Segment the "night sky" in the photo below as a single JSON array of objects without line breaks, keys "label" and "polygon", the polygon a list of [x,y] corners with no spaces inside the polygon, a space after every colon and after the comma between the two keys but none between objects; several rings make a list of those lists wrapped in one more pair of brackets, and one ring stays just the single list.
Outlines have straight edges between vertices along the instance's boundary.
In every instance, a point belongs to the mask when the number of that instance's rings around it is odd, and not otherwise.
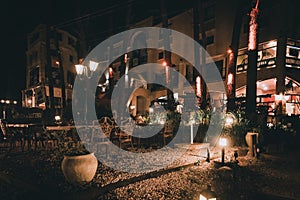
[{"label": "night sky", "polygon": [[29,0],[27,1],[7,1],[1,5],[2,37],[2,62],[0,83],[1,85],[0,94],[0,98],[14,99],[21,100],[21,91],[25,86],[26,53],[27,33],[31,32],[38,24],[43,23],[54,25],[79,17],[86,14],[94,12],[109,5],[111,1],[102,2],[100,1],[96,1],[92,2],[75,0],[76,1],[67,1],[55,0],[49,1]]},{"label": "night sky", "polygon": [[[105,34],[108,28],[109,15],[113,15],[114,26],[123,29],[126,16],[126,0],[84,0],[86,1],[78,0],[67,1],[57,0],[46,1],[36,0],[28,0],[26,1],[5,1],[1,6],[1,17],[2,27],[1,31],[2,37],[2,62],[0,82],[0,98],[3,99],[21,100],[21,90],[25,88],[26,51],[27,34],[33,30],[38,24],[43,23],[50,25],[56,25],[67,22],[62,28],[67,30],[78,25],[78,19],[74,21],[77,23],[67,23],[80,17],[90,15],[91,17],[83,19],[82,23],[86,23],[93,32],[87,40],[94,41],[100,41],[105,39]],[[141,1],[133,0],[132,18],[136,20],[147,15],[154,14],[159,15],[159,0],[145,1]],[[188,4],[181,0],[176,0],[168,5],[171,10],[181,9]],[[107,9],[112,7],[114,9]]]}]

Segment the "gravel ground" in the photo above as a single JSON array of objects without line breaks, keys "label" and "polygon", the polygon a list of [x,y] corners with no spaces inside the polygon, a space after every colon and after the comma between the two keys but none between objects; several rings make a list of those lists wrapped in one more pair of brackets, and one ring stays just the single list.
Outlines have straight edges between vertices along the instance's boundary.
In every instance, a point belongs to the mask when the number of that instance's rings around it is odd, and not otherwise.
[{"label": "gravel ground", "polygon": [[41,150],[34,152],[13,152],[0,154],[0,200],[17,199],[101,199],[199,199],[200,192],[210,185],[217,195],[219,199],[227,200],[238,199],[300,199],[300,188],[299,153],[295,152],[285,155],[275,155],[261,154],[259,160],[248,155],[238,157],[238,162],[235,162],[232,157],[234,148],[226,151],[227,159],[224,165],[221,164],[219,158],[219,149],[213,149],[211,152],[211,162],[196,162],[202,157],[196,156],[201,154],[199,148],[193,148],[188,150],[181,160],[177,161],[165,169],[153,172],[141,174],[133,174],[116,171],[99,163],[98,169],[97,173],[92,182],[79,186],[70,185],[64,178],[60,166],[62,155],[56,150],[49,151]]}]

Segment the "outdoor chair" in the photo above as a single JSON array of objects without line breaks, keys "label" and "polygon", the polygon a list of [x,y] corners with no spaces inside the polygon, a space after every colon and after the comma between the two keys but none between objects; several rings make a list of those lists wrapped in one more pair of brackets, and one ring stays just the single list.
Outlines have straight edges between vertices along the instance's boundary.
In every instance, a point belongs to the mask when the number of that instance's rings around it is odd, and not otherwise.
[{"label": "outdoor chair", "polygon": [[22,133],[20,132],[11,130],[1,119],[0,125],[3,136],[3,140],[5,143],[5,147],[6,149],[8,144],[9,146],[9,150],[11,150],[16,147],[18,146],[18,142],[23,152],[23,144]]},{"label": "outdoor chair", "polygon": [[163,132],[162,130],[163,143],[164,147],[167,143],[169,139],[170,140],[173,136],[174,123],[173,123],[170,121],[166,121],[166,123],[164,125]]},{"label": "outdoor chair", "polygon": [[47,137],[47,133],[46,129],[42,126],[34,126],[32,127],[31,127],[30,131],[33,136],[32,137],[32,141],[34,145],[34,150],[38,150],[36,149],[40,147],[44,148],[46,147]]},{"label": "outdoor chair", "polygon": [[91,148],[90,146],[92,142],[92,137],[93,129],[89,127],[79,127],[78,130],[78,135],[76,130],[73,130],[69,131],[69,141],[72,141],[76,147],[77,146],[84,145],[89,151]]},{"label": "outdoor chair", "polygon": [[133,146],[132,137],[134,129],[134,124],[130,117],[130,119],[122,121],[120,127],[119,125],[119,129],[116,131],[119,139],[119,145],[121,149],[123,144],[130,144],[132,148]]},{"label": "outdoor chair", "polygon": [[110,141],[111,137],[111,133],[112,133],[115,127],[115,124],[113,120],[112,120],[108,117],[103,117],[98,121],[94,121],[93,124],[93,133],[92,135],[93,145],[97,145],[96,146],[97,153],[101,155],[102,153],[102,148],[105,147],[105,155],[108,156]]}]

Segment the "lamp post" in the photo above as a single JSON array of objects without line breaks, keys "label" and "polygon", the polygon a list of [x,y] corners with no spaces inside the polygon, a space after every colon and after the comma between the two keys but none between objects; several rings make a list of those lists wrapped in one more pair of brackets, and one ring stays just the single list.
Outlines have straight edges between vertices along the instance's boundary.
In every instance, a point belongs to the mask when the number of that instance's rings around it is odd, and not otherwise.
[{"label": "lamp post", "polygon": [[225,156],[225,148],[227,145],[227,139],[223,137],[220,137],[219,141],[219,145],[222,147],[221,152],[221,160],[222,164],[224,164]]},{"label": "lamp post", "polygon": [[[81,80],[85,79],[88,80],[92,78],[94,72],[96,71],[99,64],[98,62],[92,61],[90,59],[88,67],[82,64],[79,64],[75,65],[75,67],[77,74]],[[85,95],[85,106],[84,121],[86,121],[87,113],[87,86],[85,89],[86,94]]]}]

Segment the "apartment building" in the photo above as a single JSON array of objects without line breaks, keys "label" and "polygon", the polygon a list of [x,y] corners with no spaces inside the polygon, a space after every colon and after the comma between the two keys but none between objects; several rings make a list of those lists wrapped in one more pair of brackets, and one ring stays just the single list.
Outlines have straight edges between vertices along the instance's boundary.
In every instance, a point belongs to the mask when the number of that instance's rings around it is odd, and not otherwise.
[{"label": "apartment building", "polygon": [[[295,17],[296,11],[293,5],[282,1],[273,1],[275,2],[264,3],[259,5],[258,32],[258,40],[257,77],[250,77],[257,80],[257,106],[269,106],[268,112],[271,116],[276,114],[291,115],[300,115],[299,101],[300,71],[299,37],[300,27]],[[235,13],[237,8],[237,1],[229,4],[227,1],[204,1],[204,7],[202,17],[204,30],[206,37],[206,49],[209,54],[218,68],[224,83],[225,88],[227,89],[229,64],[229,55],[228,51],[232,42],[232,36],[235,23]],[[242,16],[242,23],[239,28],[240,32],[239,39],[239,47],[236,66],[236,87],[235,95],[239,104],[243,104],[243,99],[246,95],[247,79],[249,30],[250,12],[255,5],[250,4],[243,7],[246,11]],[[146,113],[153,100],[158,99],[165,98],[167,94],[165,89],[162,90],[144,87],[135,91],[128,101],[128,107],[133,115],[140,113]],[[158,49],[146,49],[129,52],[126,56],[130,58],[129,63],[129,68],[149,62],[163,64],[165,61],[165,51]],[[168,28],[178,31],[194,38],[194,12],[192,8],[184,12],[171,16],[168,20]],[[186,78],[196,89],[196,84],[197,74],[192,65],[177,55],[172,54],[170,65],[186,77]],[[209,91],[213,94],[210,98],[213,109],[226,106],[226,98],[227,94],[223,94],[216,91]],[[121,42],[113,46],[112,51],[117,51],[124,46],[128,45],[134,48],[134,42],[138,41],[141,42],[144,38],[148,38],[142,33],[132,35],[128,43],[124,44]],[[135,24],[132,28],[150,26],[163,27],[162,23],[155,21],[154,17],[150,17]],[[124,72],[120,71],[122,64],[122,58],[111,64],[112,69],[117,72],[114,78],[116,82]],[[187,99],[189,91],[184,87],[179,87],[174,91],[177,99]],[[201,43],[203,34],[200,33],[198,37]],[[165,75],[163,71],[157,75]],[[144,81],[142,77],[137,81]],[[172,38],[170,38],[171,44],[172,48]],[[277,110],[280,105],[280,111]],[[145,43],[150,42],[145,40]]]},{"label": "apartment building", "polygon": [[28,35],[26,57],[27,58],[26,69],[26,87],[22,92],[22,106],[28,108],[39,108],[43,110],[52,109],[52,115],[58,116],[62,116],[62,109],[70,104],[72,99],[72,88],[76,74],[74,66],[78,61],[76,46],[77,38],[66,31],[55,28],[50,28],[45,25],[39,25]]}]

